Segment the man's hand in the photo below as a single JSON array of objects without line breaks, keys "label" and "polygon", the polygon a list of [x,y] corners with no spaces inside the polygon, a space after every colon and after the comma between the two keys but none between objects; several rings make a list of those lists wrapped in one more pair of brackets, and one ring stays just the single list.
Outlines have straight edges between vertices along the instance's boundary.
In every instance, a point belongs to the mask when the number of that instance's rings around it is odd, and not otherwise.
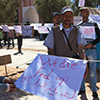
[{"label": "man's hand", "polygon": [[50,48],[48,48],[48,54],[50,55],[54,55],[54,50]]},{"label": "man's hand", "polygon": [[16,88],[17,87],[13,84],[9,84],[10,88],[9,92],[14,92]]},{"label": "man's hand", "polygon": [[10,78],[5,78],[3,82],[3,83],[14,84],[13,80]]},{"label": "man's hand", "polygon": [[84,59],[83,50],[83,46],[84,45],[80,44],[78,46],[78,51],[81,59]]},{"label": "man's hand", "polygon": [[88,44],[83,48],[86,49],[90,49],[91,46],[92,48],[92,44]]}]

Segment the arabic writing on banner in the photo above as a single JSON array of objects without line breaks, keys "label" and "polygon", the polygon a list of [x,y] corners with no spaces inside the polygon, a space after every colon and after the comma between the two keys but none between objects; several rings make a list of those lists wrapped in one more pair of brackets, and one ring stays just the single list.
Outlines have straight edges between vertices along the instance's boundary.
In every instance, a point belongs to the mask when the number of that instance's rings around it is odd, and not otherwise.
[{"label": "arabic writing on banner", "polygon": [[16,25],[13,26],[16,32],[17,33],[21,33],[22,35],[22,30],[21,26],[14,26]]},{"label": "arabic writing on banner", "polygon": [[95,39],[96,38],[95,35],[95,27],[93,26],[81,26],[80,28],[82,33],[84,37],[84,38]]},{"label": "arabic writing on banner", "polygon": [[89,15],[89,18],[94,22],[96,22],[100,30],[100,15]]},{"label": "arabic writing on banner", "polygon": [[80,7],[84,7],[85,1],[86,0],[79,0],[79,2],[78,6]]},{"label": "arabic writing on banner", "polygon": [[76,25],[80,22],[82,21],[82,17],[78,16],[74,16],[74,25]]},{"label": "arabic writing on banner", "polygon": [[46,100],[76,100],[81,84],[84,74],[86,68],[86,64],[87,62],[82,60],[78,60],[74,59],[61,57],[48,55],[44,55],[38,54],[37,56],[29,66],[23,73],[20,77],[15,83],[15,85],[19,88],[31,93],[35,95],[37,95],[45,99]]},{"label": "arabic writing on banner", "polygon": [[42,24],[43,23],[33,23],[29,26],[34,26],[34,30],[39,30],[37,31],[41,34],[48,34],[52,27],[53,27],[53,23],[45,23],[43,27]]},{"label": "arabic writing on banner", "polygon": [[37,26],[37,29],[40,34],[45,34],[49,33],[48,29],[46,28],[48,27],[42,26]]},{"label": "arabic writing on banner", "polygon": [[22,26],[22,35],[24,36],[28,36],[32,37],[32,26]]},{"label": "arabic writing on banner", "polygon": [[52,27],[53,27],[54,23],[45,23],[44,26],[48,29],[49,29],[50,32]]},{"label": "arabic writing on banner", "polygon": [[9,32],[9,29],[7,25],[1,25],[2,28],[4,32]]}]

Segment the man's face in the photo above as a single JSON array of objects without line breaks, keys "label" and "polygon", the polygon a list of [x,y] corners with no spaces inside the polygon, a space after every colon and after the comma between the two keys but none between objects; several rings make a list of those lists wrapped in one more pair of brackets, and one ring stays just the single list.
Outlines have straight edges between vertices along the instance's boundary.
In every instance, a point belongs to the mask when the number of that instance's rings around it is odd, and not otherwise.
[{"label": "man's face", "polygon": [[61,20],[61,19],[60,15],[55,15],[53,18],[54,24],[60,24]]},{"label": "man's face", "polygon": [[67,25],[71,25],[72,22],[73,24],[73,13],[69,11],[67,12],[65,12],[62,16],[62,18],[63,24]]},{"label": "man's face", "polygon": [[81,13],[81,14],[84,20],[85,18],[87,20],[89,16],[89,12],[88,9],[83,9]]}]

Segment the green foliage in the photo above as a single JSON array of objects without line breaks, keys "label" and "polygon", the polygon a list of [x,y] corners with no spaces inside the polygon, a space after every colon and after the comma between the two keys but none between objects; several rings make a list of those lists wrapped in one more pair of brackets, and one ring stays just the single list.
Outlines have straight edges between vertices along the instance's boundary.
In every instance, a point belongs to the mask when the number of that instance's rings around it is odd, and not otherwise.
[{"label": "green foliage", "polygon": [[70,0],[36,0],[35,2],[36,8],[39,14],[41,20],[42,18],[43,22],[52,22],[52,14],[55,12],[59,12],[60,14],[60,12],[62,8],[62,7],[66,6],[70,6],[71,2]]},{"label": "green foliage", "polygon": [[17,13],[16,12],[16,11],[20,4],[22,0],[0,0],[0,24],[9,24],[13,22],[16,18],[17,17],[15,17]]}]

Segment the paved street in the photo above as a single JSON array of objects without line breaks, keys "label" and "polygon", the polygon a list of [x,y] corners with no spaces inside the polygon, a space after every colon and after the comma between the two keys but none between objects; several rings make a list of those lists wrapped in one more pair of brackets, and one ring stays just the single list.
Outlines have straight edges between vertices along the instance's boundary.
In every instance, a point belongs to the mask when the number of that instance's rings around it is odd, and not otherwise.
[{"label": "paved street", "polygon": [[27,68],[29,63],[31,63],[33,60],[37,55],[38,54],[47,54],[47,49],[44,45],[43,47],[43,42],[45,41],[41,41],[37,38],[24,38],[23,40],[22,51],[23,55],[21,54],[14,55],[18,52],[17,45],[17,39],[14,39],[15,46],[16,47],[12,49],[12,44],[10,49],[7,49],[6,45],[3,49],[0,49],[0,56],[4,55],[11,54],[12,63],[11,64],[7,64],[7,66],[12,67]]}]

